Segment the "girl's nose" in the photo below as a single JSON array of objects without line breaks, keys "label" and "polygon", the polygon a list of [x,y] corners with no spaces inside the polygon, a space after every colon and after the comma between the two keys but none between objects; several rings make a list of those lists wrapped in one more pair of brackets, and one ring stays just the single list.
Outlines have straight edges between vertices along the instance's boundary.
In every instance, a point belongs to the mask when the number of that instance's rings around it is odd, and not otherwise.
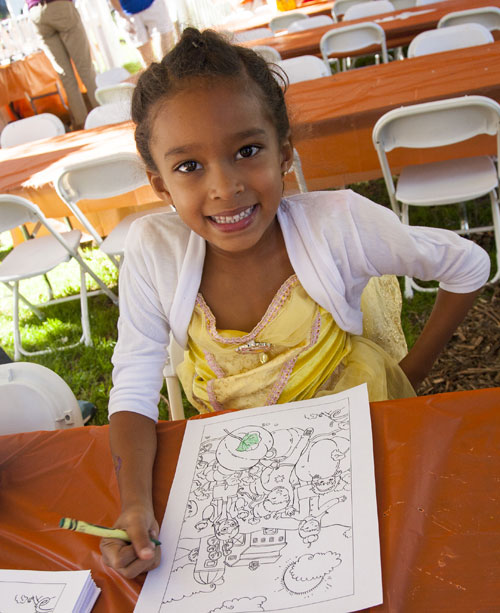
[{"label": "girl's nose", "polygon": [[244,191],[244,184],[239,174],[232,165],[223,165],[212,169],[209,179],[209,194],[211,199],[224,200],[229,201]]}]

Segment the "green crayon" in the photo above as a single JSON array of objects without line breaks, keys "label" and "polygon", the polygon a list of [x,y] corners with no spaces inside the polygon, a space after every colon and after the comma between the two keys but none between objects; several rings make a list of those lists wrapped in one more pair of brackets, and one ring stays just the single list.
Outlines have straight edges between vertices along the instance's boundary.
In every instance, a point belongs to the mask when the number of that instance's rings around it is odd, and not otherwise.
[{"label": "green crayon", "polygon": [[[70,518],[61,518],[59,525],[60,528],[71,530],[104,538],[115,538],[130,542],[132,542],[126,530],[110,528],[85,522],[83,521]],[[157,546],[161,545],[160,541],[151,537],[150,536],[152,542]]]}]

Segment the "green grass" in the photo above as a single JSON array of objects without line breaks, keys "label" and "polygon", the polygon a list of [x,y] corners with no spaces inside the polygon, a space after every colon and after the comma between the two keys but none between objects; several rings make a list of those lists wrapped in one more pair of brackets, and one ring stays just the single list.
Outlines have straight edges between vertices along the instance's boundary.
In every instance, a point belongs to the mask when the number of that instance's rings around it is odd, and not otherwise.
[{"label": "green grass", "polygon": [[[60,375],[68,384],[78,399],[92,401],[98,409],[92,424],[107,424],[107,404],[111,387],[112,357],[117,335],[118,308],[103,294],[88,298],[93,347],[80,346],[39,356],[22,357],[23,359],[44,365]],[[27,350],[37,350],[64,343],[70,344],[79,340],[81,333],[79,299],[43,308],[46,318],[43,322],[21,303],[20,313],[23,344]],[[416,293],[412,301],[403,300],[402,325],[410,348],[420,333],[421,323],[431,311],[435,294]],[[73,295],[79,293],[79,273],[76,261],[62,265],[48,274],[56,297]],[[10,291],[0,284],[0,346],[13,357],[13,336]],[[113,291],[117,291],[117,270],[107,257],[96,249],[84,248],[84,255],[89,266],[102,278]],[[442,227],[450,227],[455,221],[455,211],[446,207],[436,207],[432,209],[421,207],[411,219],[412,224],[437,225],[430,222],[435,221]],[[354,190],[381,204],[388,206],[388,198],[383,181],[379,180],[349,186]],[[20,282],[20,291],[27,299],[36,304],[47,299],[47,286],[42,278]],[[491,215],[488,201],[482,200],[468,204],[471,223],[488,224]],[[12,247],[9,233],[0,234],[0,261]],[[492,232],[474,237],[494,256]],[[167,419],[166,403],[162,397],[159,406],[161,419]],[[185,402],[187,416],[196,412]],[[161,392],[163,397],[167,396],[165,386]],[[96,289],[92,281],[87,288]]]}]

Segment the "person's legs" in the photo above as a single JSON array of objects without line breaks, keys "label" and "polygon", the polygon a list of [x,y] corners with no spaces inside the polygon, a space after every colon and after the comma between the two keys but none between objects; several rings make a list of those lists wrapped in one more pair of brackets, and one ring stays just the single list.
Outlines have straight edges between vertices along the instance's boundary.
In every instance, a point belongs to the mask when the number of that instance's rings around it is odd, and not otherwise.
[{"label": "person's legs", "polygon": [[[69,54],[59,35],[58,29],[61,23],[61,17],[52,10],[53,5],[68,5],[73,4],[67,0],[62,0],[44,5],[38,5],[29,10],[29,15],[43,42],[44,51],[61,79],[64,88],[67,96],[68,102],[75,127],[79,128],[83,126],[87,113],[87,109],[78,85]],[[62,20],[64,24],[64,13]]]},{"label": "person's legs", "polygon": [[133,16],[133,21],[136,28],[138,37],[140,37],[142,45],[138,48],[147,64],[148,65],[156,59],[152,42],[152,36],[157,32],[160,36],[161,53],[162,57],[174,46],[174,30],[173,25],[168,13],[164,0],[154,0],[150,7]]},{"label": "person's legs", "polygon": [[87,94],[92,107],[96,107],[98,104],[95,98],[96,82],[96,74],[92,60],[88,38],[79,13],[73,3],[66,0],[62,0],[67,7],[68,17],[66,27],[59,32],[61,38],[68,52],[74,63],[79,75],[87,90]]}]

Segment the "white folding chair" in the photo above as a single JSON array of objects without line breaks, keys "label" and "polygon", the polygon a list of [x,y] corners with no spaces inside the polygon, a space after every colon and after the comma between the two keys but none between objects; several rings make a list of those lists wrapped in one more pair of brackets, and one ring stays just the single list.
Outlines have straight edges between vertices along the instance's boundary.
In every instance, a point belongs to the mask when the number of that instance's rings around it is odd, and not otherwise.
[{"label": "white folding chair", "polygon": [[6,125],[0,136],[0,147],[6,148],[30,142],[63,134],[65,133],[65,127],[60,118],[53,114],[49,113],[43,113],[14,121]]},{"label": "white folding chair", "polygon": [[[375,45],[380,47],[383,63],[388,63],[388,58],[385,33],[382,27],[372,21],[344,26],[328,31],[322,37],[320,41],[320,50],[326,66],[330,69],[330,61],[334,62],[338,69],[346,70],[351,66],[350,57],[343,57],[341,63],[336,56],[354,51],[358,51]],[[379,57],[377,54],[375,62],[379,63]]]},{"label": "white folding chair", "polygon": [[282,60],[276,63],[286,74],[290,83],[296,83],[297,82],[331,76],[331,72],[329,68],[326,67],[322,59],[311,55],[306,55]]},{"label": "white folding chair", "polygon": [[77,163],[64,167],[55,181],[56,191],[60,198],[93,238],[102,251],[106,253],[118,268],[118,262],[115,257],[123,255],[125,238],[131,223],[139,217],[154,212],[170,211],[172,207],[159,207],[152,210],[145,207],[145,210],[134,213],[122,219],[104,240],[78,206],[78,202],[82,200],[104,199],[127,193],[149,183],[144,167],[138,155],[131,152],[119,152],[100,156],[87,161]]},{"label": "white folding chair", "polygon": [[185,419],[184,409],[182,399],[181,385],[176,373],[177,366],[184,360],[184,351],[181,346],[173,339],[172,335],[168,349],[169,357],[165,365],[163,373],[166,383],[168,396],[170,417],[171,420]]},{"label": "white folding chair", "polygon": [[388,0],[372,0],[368,2],[363,2],[350,7],[344,13],[343,21],[349,21],[386,13],[391,12],[395,10],[394,5]]},{"label": "white folding chair", "polygon": [[[0,196],[0,231],[10,230],[28,223],[35,223],[34,237],[17,245],[0,264],[0,280],[13,291],[14,360],[19,360],[22,355],[37,355],[54,352],[55,348],[51,348],[32,352],[25,350],[22,345],[19,327],[19,282],[24,279],[44,275],[62,263],[74,258],[78,262],[80,269],[80,292],[82,335],[78,343],[56,347],[60,349],[74,347],[81,343],[88,346],[92,345],[88,315],[86,283],[86,274],[90,275],[113,301],[117,304],[117,297],[87,265],[78,252],[81,233],[78,229],[60,234],[54,229],[49,221],[35,204],[21,197],[6,194]],[[51,234],[36,238],[36,232],[43,225]],[[68,300],[68,298],[50,299],[44,305],[54,304]],[[35,312],[40,318],[44,317],[37,308]]]},{"label": "white folding chair", "polygon": [[60,430],[84,426],[79,405],[75,395],[65,381],[53,371],[39,364],[26,362],[18,362],[0,365],[0,435],[14,434],[42,430]]},{"label": "white folding chair", "polygon": [[281,56],[278,50],[273,47],[266,45],[257,45],[252,47],[253,50],[262,57],[269,63],[273,63],[281,61]]},{"label": "white folding chair", "polygon": [[288,33],[298,32],[303,31],[310,29],[331,25],[335,22],[330,16],[326,15],[320,15],[314,16],[306,20],[301,19],[292,23],[288,26]]},{"label": "white folding chair", "polygon": [[416,2],[415,6],[419,7],[440,2],[447,1],[448,0],[416,0]]},{"label": "white folding chair", "polygon": [[260,39],[263,38],[268,38],[273,36],[273,31],[269,28],[263,27],[236,33],[235,38],[236,42],[242,42]]},{"label": "white folding chair", "polygon": [[336,21],[340,21],[343,17],[347,9],[355,5],[360,4],[364,2],[370,2],[373,0],[334,0],[333,6],[331,10],[332,18]]},{"label": "white folding chair", "polygon": [[128,83],[119,83],[117,84],[111,85],[96,89],[95,94],[96,99],[100,106],[101,105],[117,102],[121,102],[130,105],[131,103],[133,93],[135,89],[135,85]]},{"label": "white folding chair", "polygon": [[[494,100],[480,96],[467,96],[458,98],[442,100],[393,109],[381,117],[374,126],[372,137],[379,159],[392,208],[401,218],[404,223],[409,224],[409,206],[434,206],[461,203],[487,195],[490,199],[493,225],[469,228],[465,217],[458,234],[467,234],[493,230],[496,248],[497,270],[490,282],[500,281],[500,212],[498,198],[499,174],[494,162],[490,156],[444,160],[440,162],[411,165],[403,168],[395,186],[386,153],[400,147],[421,149],[443,146],[461,142],[480,134],[497,135],[497,157],[500,146],[500,105]],[[433,291],[417,285],[413,279],[407,278],[405,282],[405,296],[411,298],[414,289],[422,291]]]},{"label": "white folding chair", "polygon": [[405,9],[414,8],[416,5],[416,0],[390,0],[394,7],[394,10],[401,10]]},{"label": "white folding chair", "polygon": [[128,79],[131,75],[128,70],[123,67],[112,67],[112,68],[97,74],[96,75],[96,87],[99,88],[108,86],[116,84]]},{"label": "white folding chair", "polygon": [[494,42],[493,36],[489,30],[480,24],[472,23],[463,24],[425,31],[417,35],[410,43],[407,54],[409,58],[443,52],[461,48],[471,47]]},{"label": "white folding chair", "polygon": [[500,30],[500,8],[495,6],[487,6],[485,7],[476,8],[460,11],[452,12],[442,17],[438,23],[437,27],[439,28],[468,23],[477,23],[485,27],[489,30]]},{"label": "white folding chair", "polygon": [[131,116],[130,102],[120,101],[119,102],[107,103],[93,108],[87,115],[84,126],[85,129],[90,129],[101,126],[114,124],[130,120]]},{"label": "white folding chair", "polygon": [[286,13],[273,17],[269,22],[269,27],[272,31],[274,33],[280,30],[286,30],[290,24],[296,21],[300,20],[309,19],[309,15],[296,11],[287,11]]}]

